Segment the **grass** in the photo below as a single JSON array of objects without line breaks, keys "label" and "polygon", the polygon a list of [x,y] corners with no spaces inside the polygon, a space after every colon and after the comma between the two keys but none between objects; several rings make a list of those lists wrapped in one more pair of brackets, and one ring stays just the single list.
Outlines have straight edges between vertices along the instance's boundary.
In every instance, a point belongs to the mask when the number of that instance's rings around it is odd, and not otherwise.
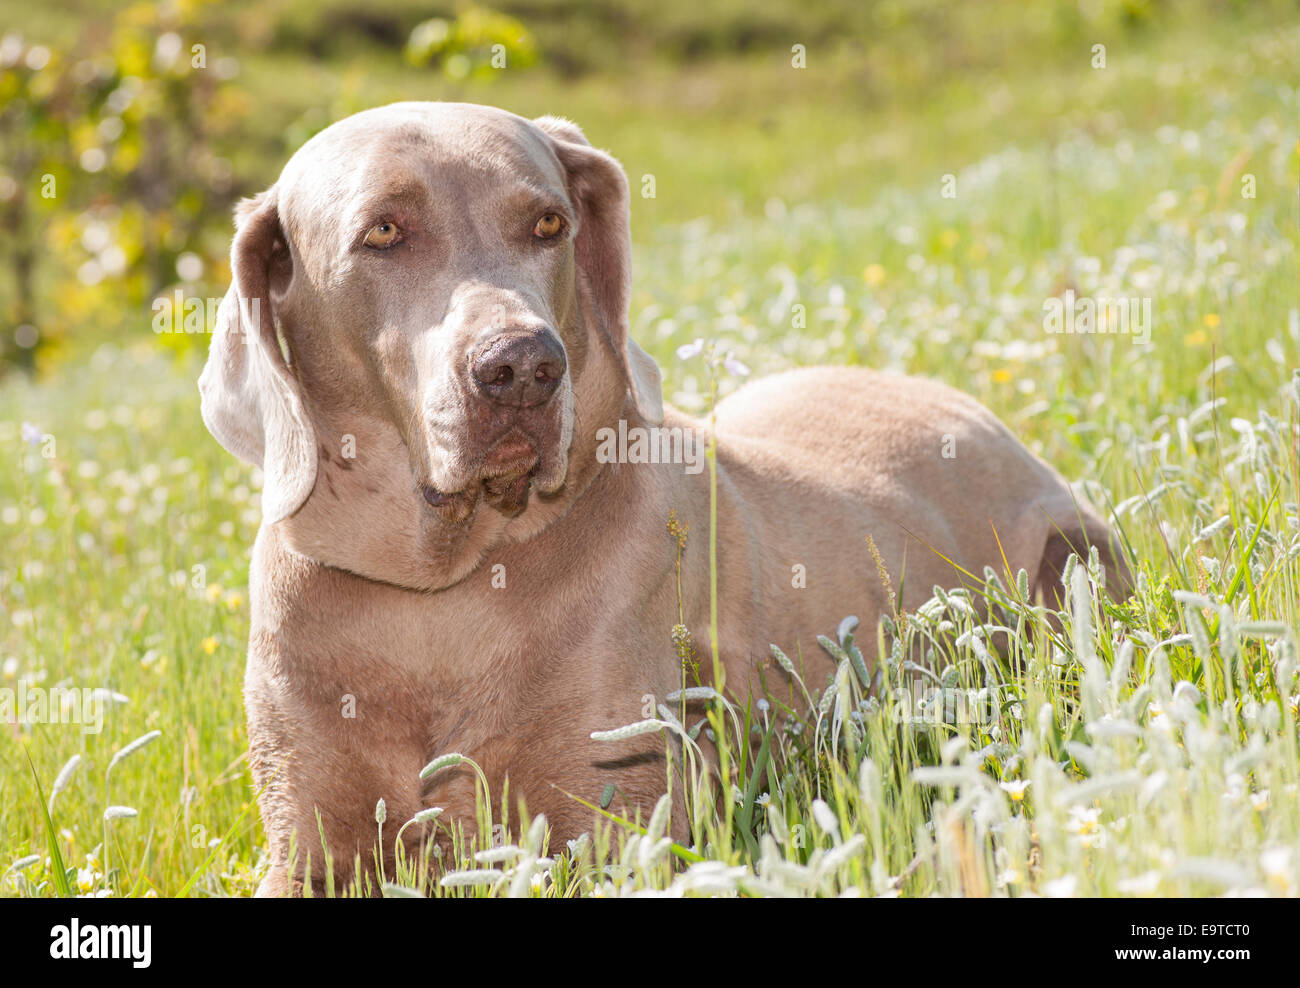
[{"label": "grass", "polygon": [[[460,848],[453,885],[431,887],[410,862],[386,878],[393,894],[539,894],[1210,895],[1300,892],[1297,611],[1300,594],[1300,401],[1290,369],[1300,366],[1296,193],[1299,30],[1224,17],[1110,44],[1107,69],[1016,54],[866,107],[845,89],[858,62],[847,52],[799,77],[763,56],[576,80],[507,81],[469,95],[528,113],[565,112],[622,159],[633,179],[655,174],[657,198],[635,198],[634,333],[664,366],[667,398],[698,412],[711,400],[709,375],[673,353],[696,336],[716,340],[759,373],[809,363],[858,363],[941,378],[974,394],[1112,515],[1130,548],[1138,589],[1128,602],[1102,603],[1086,560],[1068,576],[1065,612],[1052,621],[1015,574],[989,574],[987,619],[958,591],[874,628],[824,629],[840,668],[831,684],[783,678],[762,701],[664,698],[657,722],[627,729],[663,731],[690,794],[691,837],[674,846],[659,812],[643,824],[611,820],[574,848],[548,847],[541,824],[496,849]],[[258,472],[236,463],[205,433],[196,409],[197,354],[167,352],[144,330],[111,341],[89,334],[84,354],[37,382],[9,379],[0,395],[0,546],[0,682],[107,689],[101,733],[66,724],[0,725],[0,894],[54,895],[65,878],[74,894],[242,896],[266,867],[248,770],[241,698],[249,552],[258,521]],[[1151,342],[1045,333],[1042,303],[1071,287],[1084,296],[1152,298]],[[442,86],[381,65],[355,82],[329,74],[333,106],[442,94]],[[286,94],[266,130],[302,113],[285,81],[303,66],[267,55],[246,66],[249,85]],[[692,777],[689,752],[706,729],[728,750],[729,777],[713,784]],[[311,834],[300,836],[300,855],[321,853]],[[1245,174],[1254,175],[1256,198],[1240,195]],[[943,175],[955,176],[956,198],[943,197]],[[480,808],[500,816],[500,792]],[[699,531],[684,551],[706,551]]]}]

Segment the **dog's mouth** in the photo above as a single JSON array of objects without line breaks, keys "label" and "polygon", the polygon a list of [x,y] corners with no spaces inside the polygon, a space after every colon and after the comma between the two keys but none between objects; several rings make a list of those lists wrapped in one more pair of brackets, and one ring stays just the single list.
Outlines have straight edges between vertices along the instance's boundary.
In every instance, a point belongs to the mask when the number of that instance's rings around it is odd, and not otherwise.
[{"label": "dog's mouth", "polygon": [[540,456],[534,443],[517,430],[508,434],[495,444],[484,458],[471,482],[458,491],[442,491],[427,483],[420,486],[425,501],[448,521],[457,523],[465,521],[472,515],[480,497],[490,506],[508,518],[516,517],[526,509],[540,460]]},{"label": "dog's mouth", "polygon": [[508,517],[518,516],[526,508],[534,475],[540,461],[540,457],[535,445],[521,434],[515,433],[497,443],[485,458],[479,473],[485,499],[489,505]]}]

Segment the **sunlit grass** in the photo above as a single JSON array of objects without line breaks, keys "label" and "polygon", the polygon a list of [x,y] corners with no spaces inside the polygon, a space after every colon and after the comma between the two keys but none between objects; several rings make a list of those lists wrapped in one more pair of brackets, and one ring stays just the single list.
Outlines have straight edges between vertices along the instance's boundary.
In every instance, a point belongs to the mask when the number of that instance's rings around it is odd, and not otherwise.
[{"label": "sunlit grass", "polygon": [[[1052,623],[1015,574],[994,573],[981,594],[994,605],[986,618],[971,595],[949,592],[879,628],[824,628],[840,669],[830,684],[771,674],[769,697],[658,699],[677,790],[687,792],[691,833],[672,843],[661,810],[640,825],[609,820],[571,847],[551,847],[541,823],[492,850],[458,842],[445,886],[409,860],[384,877],[392,894],[624,894],[1111,895],[1296,894],[1300,858],[1297,637],[1300,595],[1296,394],[1289,369],[1300,365],[1300,297],[1296,279],[1297,92],[1280,73],[1300,61],[1300,36],[1294,29],[1249,35],[1229,47],[1211,33],[1183,51],[1177,79],[1157,59],[1124,64],[1086,90],[1077,74],[1021,80],[1008,96],[1021,115],[1011,134],[968,134],[954,154],[940,124],[963,100],[942,101],[899,133],[916,173],[862,149],[860,185],[839,195],[845,172],[800,166],[795,154],[737,181],[743,193],[728,202],[725,148],[702,136],[699,169],[687,145],[667,153],[582,120],[634,173],[656,172],[660,198],[639,201],[633,332],[664,366],[667,398],[697,412],[708,406],[709,380],[674,349],[698,337],[716,340],[759,373],[803,363],[857,363],[938,377],[975,395],[1110,513],[1131,549],[1138,589],[1130,601],[1102,603],[1086,560],[1070,575],[1066,613]],[[0,547],[0,687],[72,685],[110,690],[100,734],[70,724],[0,725],[0,895],[54,895],[63,876],[73,894],[247,895],[266,866],[245,749],[241,685],[248,626],[247,557],[258,522],[259,473],[234,462],[204,431],[197,409],[195,355],[174,359],[144,330],[34,384],[8,378],[0,395]],[[1042,302],[1069,287],[1092,297],[1151,297],[1152,343],[1044,333]],[[949,723],[912,681],[996,714],[976,722]],[[709,777],[690,753],[705,729],[729,749],[730,778]],[[761,138],[738,136],[733,160],[765,161]],[[1049,96],[1072,89],[1086,105],[1058,115]],[[302,834],[296,852],[320,860],[319,840]],[[815,119],[809,140],[828,140],[830,114]],[[1257,198],[1241,197],[1242,174],[1256,176]],[[157,730],[157,738],[110,765],[115,755]],[[943,173],[955,175],[957,197],[941,197]],[[376,819],[376,839],[408,823]],[[479,810],[503,816],[497,792]],[[700,531],[684,551],[707,549]]]}]

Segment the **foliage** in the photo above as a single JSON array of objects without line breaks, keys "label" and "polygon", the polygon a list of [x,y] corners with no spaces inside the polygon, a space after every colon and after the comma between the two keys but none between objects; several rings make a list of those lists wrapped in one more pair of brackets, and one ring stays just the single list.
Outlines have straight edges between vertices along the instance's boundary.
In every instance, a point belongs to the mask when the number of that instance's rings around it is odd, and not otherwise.
[{"label": "foliage", "polygon": [[63,52],[27,42],[11,32],[0,43],[0,204],[9,233],[0,244],[0,266],[14,274],[3,319],[19,331],[0,343],[0,360],[28,367],[88,323],[103,321],[138,332],[150,323],[151,302],[156,293],[226,280],[221,260],[229,225],[221,221],[214,237],[213,219],[227,215],[233,187],[230,163],[217,149],[237,135],[246,103],[225,81],[238,70],[232,58],[209,57],[203,44],[187,45],[184,39],[194,4],[159,7],[141,3],[122,10],[105,33],[92,32]]},{"label": "foliage", "polygon": [[462,10],[455,19],[435,18],[423,21],[413,29],[405,49],[406,58],[412,65],[423,66],[434,63],[451,79],[490,79],[500,70],[507,68],[527,68],[536,62],[538,56],[536,43],[529,31],[520,21],[485,7],[471,5]]}]

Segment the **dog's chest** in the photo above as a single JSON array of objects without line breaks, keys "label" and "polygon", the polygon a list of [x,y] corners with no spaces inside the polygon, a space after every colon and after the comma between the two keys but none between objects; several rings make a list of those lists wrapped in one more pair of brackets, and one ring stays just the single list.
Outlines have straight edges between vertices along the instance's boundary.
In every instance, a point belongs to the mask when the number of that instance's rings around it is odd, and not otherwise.
[{"label": "dog's chest", "polygon": [[[569,608],[542,608],[509,585],[494,588],[492,566],[482,569],[482,577],[431,595],[378,584],[310,563],[258,568],[254,563],[254,624],[249,656],[251,677],[274,684],[317,717],[334,718],[346,706],[388,720],[399,720],[434,734],[453,728],[469,710],[478,734],[505,730],[519,718],[528,718],[563,679],[583,678],[583,667],[608,650],[595,646],[602,629]],[[523,582],[525,570],[517,566],[510,574]]]}]

